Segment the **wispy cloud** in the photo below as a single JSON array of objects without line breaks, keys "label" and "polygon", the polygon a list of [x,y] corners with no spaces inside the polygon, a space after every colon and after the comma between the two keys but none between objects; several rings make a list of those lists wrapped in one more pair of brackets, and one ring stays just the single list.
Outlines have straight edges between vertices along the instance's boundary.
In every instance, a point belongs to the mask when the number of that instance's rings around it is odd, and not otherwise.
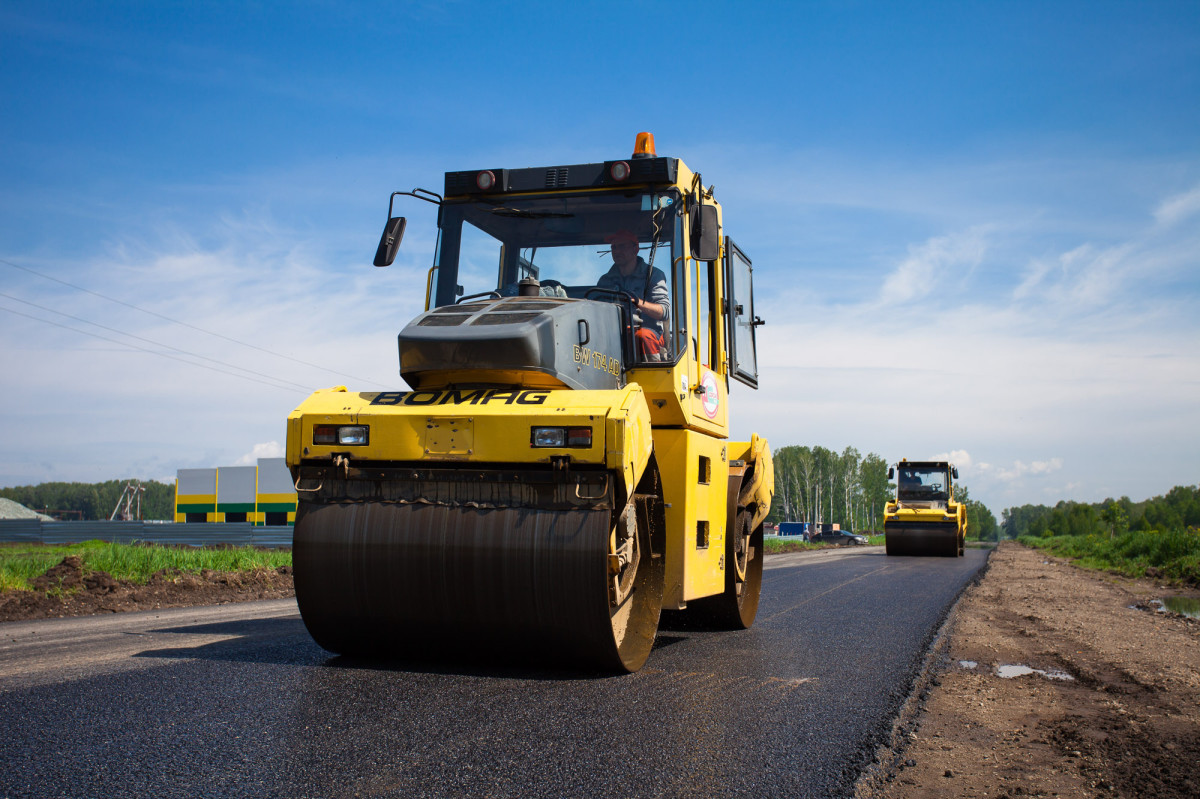
[{"label": "wispy cloud", "polygon": [[979,464],[979,471],[1004,482],[1011,482],[1019,479],[1027,475],[1035,476],[1046,475],[1059,471],[1063,466],[1063,458],[1053,457],[1046,460],[1036,460],[1028,463],[1018,460],[1013,461],[1011,466],[994,466],[987,464]]},{"label": "wispy cloud", "polygon": [[898,304],[925,298],[934,292],[948,280],[963,282],[980,262],[986,250],[985,236],[982,228],[971,228],[961,233],[931,238],[919,245],[910,246],[907,256],[883,282],[880,297],[881,304]]},{"label": "wispy cloud", "polygon": [[1190,190],[1167,198],[1158,206],[1153,215],[1160,226],[1169,227],[1200,213],[1200,184]]},{"label": "wispy cloud", "polygon": [[[1194,313],[1195,285],[1172,287],[1193,272],[1200,234],[1183,224],[1170,231],[1146,222],[1147,206],[1130,205],[1126,236],[1100,244],[1057,235],[1047,241],[1035,216],[975,224],[916,242],[883,273],[879,293],[851,302],[815,302],[800,313],[776,306],[766,308],[769,325],[760,331],[760,369],[774,399],[756,396],[731,400],[749,404],[773,441],[817,443],[839,449],[847,445],[878,451],[889,460],[935,452],[957,463],[974,497],[998,506],[1044,500],[1043,490],[1072,491],[1074,498],[1096,500],[1113,493],[1160,493],[1189,476],[1200,418],[1200,321]],[[1124,464],[1118,479],[1110,468],[1117,462]],[[1046,478],[1067,477],[1053,486]]]}]

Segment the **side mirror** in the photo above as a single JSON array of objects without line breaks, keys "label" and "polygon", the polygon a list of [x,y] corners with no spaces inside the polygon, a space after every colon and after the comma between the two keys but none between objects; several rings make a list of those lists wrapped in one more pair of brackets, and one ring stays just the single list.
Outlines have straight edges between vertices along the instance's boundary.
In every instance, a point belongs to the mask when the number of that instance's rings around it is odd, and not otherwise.
[{"label": "side mirror", "polygon": [[720,236],[717,207],[713,205],[702,205],[698,206],[692,224],[691,246],[693,255],[697,260],[706,261],[714,261],[720,257]]},{"label": "side mirror", "polygon": [[392,264],[396,255],[405,230],[406,220],[403,216],[389,218],[384,230],[373,262],[376,267],[383,267]]},{"label": "side mirror", "polygon": [[894,480],[894,467],[889,467],[887,474],[887,480]]},{"label": "side mirror", "polygon": [[958,471],[956,467],[952,467],[951,469],[953,478],[958,480],[959,476],[959,475]]}]

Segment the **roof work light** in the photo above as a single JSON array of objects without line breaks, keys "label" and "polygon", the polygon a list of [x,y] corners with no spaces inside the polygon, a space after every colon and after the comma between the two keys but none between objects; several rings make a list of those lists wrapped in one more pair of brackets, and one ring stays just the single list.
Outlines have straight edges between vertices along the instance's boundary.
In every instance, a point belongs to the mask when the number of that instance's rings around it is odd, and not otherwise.
[{"label": "roof work light", "polygon": [[636,137],[633,158],[650,158],[656,156],[653,134],[648,132],[639,132]]}]

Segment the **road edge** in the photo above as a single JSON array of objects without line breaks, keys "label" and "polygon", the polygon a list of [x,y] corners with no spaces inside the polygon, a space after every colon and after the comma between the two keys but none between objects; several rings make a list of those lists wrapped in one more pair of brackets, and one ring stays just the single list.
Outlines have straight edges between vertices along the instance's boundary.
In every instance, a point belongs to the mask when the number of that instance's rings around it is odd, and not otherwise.
[{"label": "road edge", "polygon": [[939,675],[945,671],[949,664],[948,654],[959,607],[968,590],[980,584],[989,572],[995,547],[988,547],[985,563],[970,580],[965,583],[946,613],[926,650],[920,666],[914,676],[912,687],[901,704],[886,741],[877,747],[872,761],[865,767],[855,783],[853,795],[855,799],[876,799],[882,796],[886,786],[896,778],[903,769],[908,743],[916,733],[930,690],[939,684]]}]

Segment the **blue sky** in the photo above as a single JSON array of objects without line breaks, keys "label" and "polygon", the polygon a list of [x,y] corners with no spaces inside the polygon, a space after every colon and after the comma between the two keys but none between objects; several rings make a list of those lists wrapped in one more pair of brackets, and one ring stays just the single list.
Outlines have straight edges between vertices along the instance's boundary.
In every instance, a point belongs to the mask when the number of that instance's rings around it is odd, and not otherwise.
[{"label": "blue sky", "polygon": [[409,228],[398,264],[385,271],[370,266],[390,190],[440,187],[444,170],[599,161],[626,154],[641,129],[716,185],[730,234],[754,260],[759,303],[761,391],[734,391],[735,435],[877,453],[891,460],[952,454],[972,495],[994,509],[1062,499],[1145,498],[1200,477],[1200,2],[778,3],[31,3],[9,0],[0,7],[0,333],[6,427],[0,485],[133,477],[171,479],[177,468],[226,465],[281,450],[286,414],[315,386],[396,387],[395,333],[420,307],[436,224],[426,207],[406,207]]}]

